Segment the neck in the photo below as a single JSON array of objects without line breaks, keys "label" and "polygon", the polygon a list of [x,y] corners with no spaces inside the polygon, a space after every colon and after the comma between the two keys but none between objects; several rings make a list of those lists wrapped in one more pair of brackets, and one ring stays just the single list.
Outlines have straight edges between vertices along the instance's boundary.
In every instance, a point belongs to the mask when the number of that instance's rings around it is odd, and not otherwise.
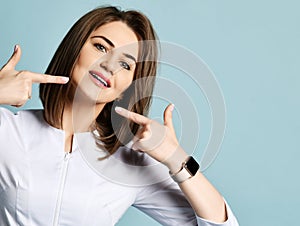
[{"label": "neck", "polygon": [[86,132],[90,131],[91,127],[94,123],[97,117],[103,109],[105,105],[104,103],[102,104],[96,104],[95,106],[95,103],[90,101],[77,99],[76,101],[73,101],[73,103],[66,106],[65,107],[63,114],[63,130],[65,130],[67,134],[71,135],[75,133],[79,133]]}]

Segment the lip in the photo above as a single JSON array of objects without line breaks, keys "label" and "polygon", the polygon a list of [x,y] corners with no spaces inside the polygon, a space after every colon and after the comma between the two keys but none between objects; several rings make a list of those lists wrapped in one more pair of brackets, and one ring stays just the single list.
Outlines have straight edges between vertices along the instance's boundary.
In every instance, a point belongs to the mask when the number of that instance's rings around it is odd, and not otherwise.
[{"label": "lip", "polygon": [[[109,79],[105,77],[102,73],[101,73],[97,71],[91,70],[90,69],[89,74],[91,78],[96,84],[97,85],[102,88],[109,88],[111,87],[111,83]],[[107,83],[107,86],[106,86],[96,78],[93,76],[95,75],[100,78]]]}]

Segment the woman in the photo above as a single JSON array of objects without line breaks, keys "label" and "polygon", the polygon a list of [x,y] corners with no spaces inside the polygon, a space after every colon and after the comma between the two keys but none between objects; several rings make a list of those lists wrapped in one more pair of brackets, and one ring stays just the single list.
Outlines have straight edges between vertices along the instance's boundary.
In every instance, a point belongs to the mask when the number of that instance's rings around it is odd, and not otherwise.
[{"label": "woman", "polygon": [[[92,10],[77,21],[67,34],[58,48],[45,74],[39,74],[26,71],[16,71],[15,67],[21,56],[21,48],[16,46],[13,55],[0,71],[0,104],[7,104],[21,107],[31,96],[31,83],[40,83],[40,96],[45,110],[33,110],[21,111],[15,115],[5,109],[0,109],[0,215],[0,225],[114,225],[120,218],[129,206],[133,205],[151,216],[164,225],[238,225],[233,213],[218,192],[198,170],[199,166],[178,144],[172,124],[172,103],[164,111],[164,126],[146,117],[150,104],[157,64],[157,49],[155,33],[149,20],[141,13],[134,11],[121,11],[114,7],[104,7]],[[124,161],[129,157],[131,164],[144,165],[158,161],[167,167],[172,177],[159,181],[138,186],[131,186],[113,181],[103,175],[109,169],[117,166],[109,164],[109,159],[116,157]],[[84,158],[83,151],[91,151],[88,146],[95,141],[102,154],[97,161],[105,163],[100,176]],[[130,175],[121,170],[117,176],[126,177]],[[83,143],[76,138],[84,136]],[[132,147],[123,146],[129,142]],[[141,179],[146,175],[138,174]]]}]

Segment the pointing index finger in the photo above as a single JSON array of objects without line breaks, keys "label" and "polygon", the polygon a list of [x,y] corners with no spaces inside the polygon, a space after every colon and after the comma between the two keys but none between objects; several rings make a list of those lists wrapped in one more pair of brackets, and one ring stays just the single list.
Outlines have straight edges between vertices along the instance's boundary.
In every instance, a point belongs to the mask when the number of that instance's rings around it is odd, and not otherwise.
[{"label": "pointing index finger", "polygon": [[69,78],[64,76],[56,76],[44,74],[41,74],[32,72],[28,72],[30,77],[31,77],[33,83],[48,83],[63,84],[67,83],[69,80]]},{"label": "pointing index finger", "polygon": [[149,120],[148,118],[144,116],[128,110],[121,107],[117,107],[119,106],[115,107],[115,111],[120,115],[126,118],[131,120],[136,123],[140,125],[145,125],[149,123],[150,122],[150,118]]}]

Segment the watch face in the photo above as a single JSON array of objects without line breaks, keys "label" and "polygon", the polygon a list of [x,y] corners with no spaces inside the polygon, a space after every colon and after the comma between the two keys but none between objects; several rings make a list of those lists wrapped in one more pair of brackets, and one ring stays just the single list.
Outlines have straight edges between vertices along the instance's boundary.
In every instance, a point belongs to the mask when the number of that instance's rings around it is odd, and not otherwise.
[{"label": "watch face", "polygon": [[192,174],[190,175],[195,175],[199,168],[199,164],[197,163],[193,157],[190,157],[188,161],[186,163],[185,168]]}]

